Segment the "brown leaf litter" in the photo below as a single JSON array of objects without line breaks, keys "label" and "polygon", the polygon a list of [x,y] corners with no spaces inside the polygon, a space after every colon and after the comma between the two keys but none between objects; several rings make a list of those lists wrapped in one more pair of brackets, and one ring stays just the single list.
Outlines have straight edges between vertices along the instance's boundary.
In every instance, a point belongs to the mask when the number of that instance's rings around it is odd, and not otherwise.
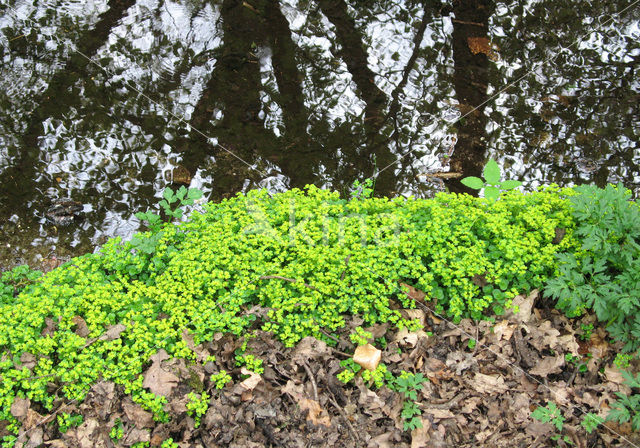
[{"label": "brown leaf litter", "polygon": [[[510,312],[492,322],[465,319],[455,326],[424,308],[402,311],[405,315],[421,322],[423,328],[418,331],[396,330],[386,324],[364,329],[375,334],[362,357],[366,368],[382,363],[396,376],[403,370],[428,377],[417,397],[422,427],[405,432],[402,418],[403,396],[385,387],[377,389],[359,375],[346,386],[336,379],[341,360],[357,352],[347,335],[364,322],[359,317],[352,318],[341,332],[329,336],[337,342],[334,349],[322,341],[309,337],[301,340],[294,349],[287,349],[268,333],[256,331],[257,337],[248,340],[247,352],[264,360],[264,373],[258,374],[236,366],[234,352],[243,343],[228,335],[216,334],[213,340],[196,346],[187,331],[182,336],[186,344],[196,353],[196,362],[173,359],[162,349],[149,358],[149,367],[143,373],[143,387],[167,397],[166,409],[172,417],[170,423],[157,423],[151,414],[126,396],[122,387],[105,381],[94,384],[83,403],[57,403],[59,411],[83,414],[84,422],[60,434],[53,414],[47,416],[28,399],[16,399],[10,411],[22,424],[18,447],[127,447],[142,441],[155,448],[170,436],[181,447],[402,447],[421,448],[452,447],[533,447],[570,446],[551,438],[558,433],[553,425],[532,419],[531,411],[551,400],[556,403],[566,418],[563,432],[575,447],[622,447],[640,443],[628,426],[609,423],[588,435],[580,425],[583,411],[606,417],[616,392],[630,392],[612,361],[620,347],[610,345],[602,328],[596,328],[588,341],[581,340],[573,329],[581,326],[553,310],[536,308],[537,293],[515,298],[519,313]],[[187,412],[188,393],[206,391],[212,398],[198,428]],[[233,383],[218,391],[209,377],[223,369],[231,374]],[[115,445],[108,435],[118,418],[122,424],[124,436]],[[116,339],[124,328],[113,326],[102,337]],[[86,324],[80,317],[75,322],[78,334],[88,336]],[[569,354],[587,365],[586,371],[564,357]],[[34,360],[26,353],[20,361],[27,365]],[[424,299],[415,288],[408,293]],[[468,343],[471,338],[477,340],[472,349]]]}]

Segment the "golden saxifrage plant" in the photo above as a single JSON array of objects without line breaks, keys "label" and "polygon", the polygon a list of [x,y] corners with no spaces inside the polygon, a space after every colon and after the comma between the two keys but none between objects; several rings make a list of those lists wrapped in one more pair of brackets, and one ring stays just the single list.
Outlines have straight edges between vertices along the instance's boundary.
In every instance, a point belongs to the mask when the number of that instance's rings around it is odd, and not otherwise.
[{"label": "golden saxifrage plant", "polygon": [[[408,325],[391,301],[407,308],[415,306],[399,283],[406,283],[426,292],[438,311],[457,319],[467,316],[478,317],[503,312],[515,295],[538,287],[556,271],[556,252],[578,250],[568,197],[573,191],[550,187],[528,194],[510,190],[488,208],[486,201],[465,195],[441,194],[434,199],[341,198],[339,194],[311,187],[270,196],[266,191],[253,191],[221,202],[205,204],[203,213],[194,212],[186,223],[157,223],[152,232],[139,233],[130,241],[113,238],[96,253],[78,257],[42,277],[24,269],[3,274],[0,289],[0,419],[9,422],[8,430],[16,435],[20,424],[9,412],[15,397],[26,397],[50,410],[56,398],[83,400],[92,384],[101,379],[121,384],[127,394],[162,421],[169,418],[164,409],[166,399],[143,388],[143,367],[158,349],[196,363],[196,357],[181,336],[186,329],[196,345],[221,332],[242,335],[259,328],[272,332],[289,347],[308,335],[334,343],[327,335],[343,327],[346,315],[361,315],[367,325],[387,321],[399,326]],[[247,311],[255,305],[269,309],[266,319],[258,319]],[[114,337],[99,338],[116,325],[122,325]],[[77,331],[80,320],[86,323],[88,334]],[[567,232],[559,242],[556,237],[557,228]],[[4,443],[11,447],[14,435],[5,436]],[[60,386],[53,393],[48,386],[51,382]]]}]

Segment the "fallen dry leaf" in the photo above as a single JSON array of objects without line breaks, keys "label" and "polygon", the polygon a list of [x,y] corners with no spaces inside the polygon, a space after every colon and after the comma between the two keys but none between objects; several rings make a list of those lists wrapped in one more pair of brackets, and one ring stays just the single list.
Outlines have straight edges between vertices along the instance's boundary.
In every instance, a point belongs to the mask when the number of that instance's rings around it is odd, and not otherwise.
[{"label": "fallen dry leaf", "polygon": [[353,360],[362,367],[368,370],[373,371],[376,369],[381,359],[382,352],[370,344],[366,344],[357,347],[355,351],[353,356]]},{"label": "fallen dry leaf", "polygon": [[455,418],[456,415],[451,411],[447,409],[442,409],[425,407],[423,412],[430,414],[433,418],[438,419]]},{"label": "fallen dry leaf", "polygon": [[512,336],[516,326],[509,323],[509,321],[505,319],[496,324],[493,328],[493,333],[495,336],[497,342],[503,339],[509,341]]},{"label": "fallen dry leaf", "polygon": [[87,325],[85,320],[80,316],[76,316],[72,318],[72,322],[76,325],[75,333],[79,336],[84,338],[88,336],[90,332]]},{"label": "fallen dry leaf", "polygon": [[204,363],[210,354],[207,349],[203,349],[202,344],[196,346],[192,334],[191,336],[187,330],[188,329],[184,329],[182,333],[182,339],[190,350],[194,351],[196,358],[199,362]]},{"label": "fallen dry leaf", "polygon": [[424,304],[425,302],[426,295],[424,292],[404,283],[400,283],[400,285],[409,298],[417,302]]},{"label": "fallen dry leaf", "polygon": [[282,387],[282,392],[291,395],[294,399],[298,399],[304,397],[304,386],[301,384],[296,384],[293,380],[288,380],[285,386]]},{"label": "fallen dry leaf", "polygon": [[556,347],[560,333],[556,328],[552,328],[552,323],[549,321],[544,321],[538,327],[530,326],[526,329],[530,334],[528,339],[529,343],[539,351],[542,351],[547,348]]},{"label": "fallen dry leaf", "polygon": [[326,410],[323,409],[318,402],[312,399],[303,398],[297,402],[302,411],[308,410],[307,419],[315,425],[322,425],[327,427],[331,427],[331,420]]},{"label": "fallen dry leaf", "polygon": [[623,384],[625,380],[620,369],[616,366],[611,364],[604,367],[604,373],[607,380],[616,384]]},{"label": "fallen dry leaf", "polygon": [[46,317],[45,320],[45,328],[42,330],[41,335],[47,337],[45,336],[49,336],[52,337],[55,333],[58,327],[58,321],[53,320],[51,317]]},{"label": "fallen dry leaf", "polygon": [[478,393],[485,394],[491,394],[502,393],[506,392],[508,388],[504,381],[502,377],[495,375],[487,375],[480,373],[476,373],[474,378],[470,381],[472,386]]},{"label": "fallen dry leaf", "polygon": [[37,360],[36,356],[30,353],[26,352],[24,352],[20,357],[20,364],[15,367],[17,367],[21,369],[26,368],[30,370],[34,368],[37,362]]},{"label": "fallen dry leaf", "polygon": [[538,290],[536,289],[531,292],[528,296],[522,295],[516,296],[512,301],[513,306],[518,309],[517,314],[513,309],[509,309],[505,314],[505,317],[510,320],[517,323],[526,323],[530,321],[533,307],[533,305],[538,296]]},{"label": "fallen dry leaf", "polygon": [[26,416],[30,406],[30,400],[16,397],[13,402],[10,409],[11,414],[17,419],[20,419]]},{"label": "fallen dry leaf", "polygon": [[417,320],[419,321],[421,326],[424,327],[426,324],[426,315],[424,311],[420,309],[406,309],[402,311],[405,315],[406,315],[407,319],[413,320]]},{"label": "fallen dry leaf", "polygon": [[261,375],[249,370],[245,366],[241,370],[242,375],[249,375],[249,377],[244,380],[237,385],[237,389],[238,388],[244,391],[251,391],[259,384],[262,379]]},{"label": "fallen dry leaf", "polygon": [[393,341],[398,343],[401,347],[408,347],[412,348],[415,347],[420,339],[427,338],[429,337],[427,333],[421,330],[410,332],[405,328],[401,328],[395,336]]},{"label": "fallen dry leaf", "polygon": [[93,448],[97,445],[95,444],[96,438],[94,434],[100,427],[99,423],[96,419],[92,418],[88,418],[78,427],[76,431],[77,441],[80,447],[81,448]]},{"label": "fallen dry leaf", "polygon": [[331,351],[326,343],[315,338],[307,336],[298,343],[295,348],[292,359],[297,364],[302,363],[320,356],[327,356],[331,355]]},{"label": "fallen dry leaf", "polygon": [[98,338],[99,340],[106,341],[111,341],[119,338],[121,333],[126,330],[126,326],[122,324],[117,324],[109,327],[107,331]]},{"label": "fallen dry leaf", "polygon": [[151,437],[150,438],[150,433],[148,430],[136,428],[131,428],[125,435],[121,443],[124,446],[131,446],[137,443],[142,443],[149,442]]},{"label": "fallen dry leaf", "polygon": [[420,448],[427,447],[430,440],[431,423],[426,417],[421,419],[422,424],[420,428],[416,428],[411,431],[411,448]]},{"label": "fallen dry leaf", "polygon": [[456,375],[461,376],[463,371],[469,369],[473,368],[477,366],[477,361],[471,353],[466,353],[458,351],[450,353],[447,357],[446,366],[451,369],[455,369]]},{"label": "fallen dry leaf", "polygon": [[561,367],[565,365],[564,355],[558,355],[554,357],[545,357],[540,361],[536,365],[536,366],[529,371],[530,374],[545,377],[547,377],[549,374],[558,373],[562,371]]},{"label": "fallen dry leaf", "polygon": [[169,357],[165,350],[161,349],[158,353],[150,357],[152,364],[144,374],[143,387],[147,388],[156,395],[169,396],[174,388],[178,385],[179,378],[172,373],[164,371],[161,366],[161,362],[169,358]]},{"label": "fallen dry leaf", "polygon": [[393,448],[396,444],[391,439],[393,435],[393,432],[388,432],[381,434],[370,439],[368,443],[367,448]]},{"label": "fallen dry leaf", "polygon": [[142,409],[138,404],[124,402],[123,407],[124,411],[127,416],[134,424],[138,428],[150,428],[154,426],[153,414]]}]

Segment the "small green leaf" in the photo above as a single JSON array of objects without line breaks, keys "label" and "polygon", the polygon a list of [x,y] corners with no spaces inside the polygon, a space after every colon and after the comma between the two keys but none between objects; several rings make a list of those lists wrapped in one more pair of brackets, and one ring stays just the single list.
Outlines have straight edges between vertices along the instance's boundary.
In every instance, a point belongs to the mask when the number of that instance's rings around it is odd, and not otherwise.
[{"label": "small green leaf", "polygon": [[181,186],[176,193],[176,197],[180,200],[182,201],[185,197],[187,193],[187,189],[183,186]]},{"label": "small green leaf", "polygon": [[484,190],[484,194],[485,198],[491,201],[495,201],[499,198],[500,191],[498,188],[491,186],[486,186]]},{"label": "small green leaf", "polygon": [[499,187],[504,190],[510,190],[522,185],[522,182],[514,180],[507,180],[500,183],[499,182]]},{"label": "small green leaf", "polygon": [[484,187],[484,183],[480,178],[472,176],[465,178],[461,180],[461,183],[466,186],[473,189],[481,189]]},{"label": "small green leaf", "polygon": [[188,192],[188,198],[194,200],[200,199],[203,195],[203,192],[200,190],[196,188],[190,188]]},{"label": "small green leaf", "polygon": [[492,185],[497,185],[500,180],[500,169],[496,161],[491,158],[484,167],[483,176],[486,182]]}]

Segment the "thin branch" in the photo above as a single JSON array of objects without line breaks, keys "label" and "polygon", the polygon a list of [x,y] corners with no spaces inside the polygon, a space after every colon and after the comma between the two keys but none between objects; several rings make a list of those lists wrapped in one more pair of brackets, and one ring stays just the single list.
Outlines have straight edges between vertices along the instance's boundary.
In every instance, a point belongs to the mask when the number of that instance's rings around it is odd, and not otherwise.
[{"label": "thin branch", "polygon": [[313,374],[309,366],[306,361],[302,361],[304,362],[302,364],[311,382],[313,390],[314,398],[314,399],[317,403],[318,400],[318,395],[317,386],[314,375]]},{"label": "thin branch", "polygon": [[[355,442],[357,447],[360,445],[360,441],[356,431],[351,424],[348,417],[341,406],[338,405],[334,398],[329,398],[329,402],[336,408],[343,418],[346,423]],[[333,397],[333,394],[330,390],[329,392]]]}]

